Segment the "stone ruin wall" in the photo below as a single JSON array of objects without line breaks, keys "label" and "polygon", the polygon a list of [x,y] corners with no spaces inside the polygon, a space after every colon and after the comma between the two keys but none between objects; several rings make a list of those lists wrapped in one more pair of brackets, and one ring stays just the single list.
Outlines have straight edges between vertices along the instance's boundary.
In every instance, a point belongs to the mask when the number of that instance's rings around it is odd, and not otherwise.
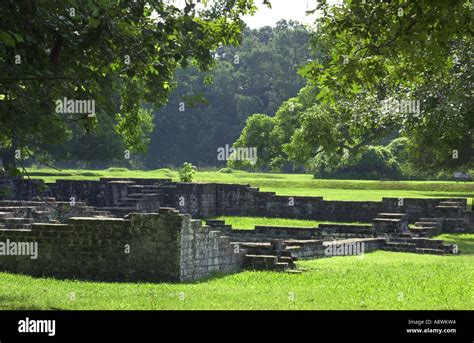
[{"label": "stone ruin wall", "polygon": [[[106,207],[119,217],[127,214],[127,209],[120,211],[118,207],[134,190],[135,184],[156,186],[153,194],[141,199],[128,199],[130,207],[141,212],[156,212],[161,207],[173,207],[184,213],[191,214],[193,218],[207,218],[217,216],[256,216],[329,221],[370,223],[380,213],[406,213],[411,224],[422,218],[462,218],[470,227],[474,226],[474,212],[467,210],[467,198],[384,198],[380,201],[343,201],[325,200],[321,197],[295,196],[279,196],[272,192],[262,192],[248,185],[205,183],[177,183],[167,179],[122,179],[103,178],[97,181],[69,180],[58,180],[54,183],[45,183],[45,195],[53,196],[60,201],[68,201],[73,197],[78,201],[83,201],[91,206]],[[17,197],[29,199],[36,195],[32,186],[25,180],[20,180],[14,188],[17,192]],[[441,210],[436,207],[443,201],[456,201],[462,203],[463,208]],[[455,231],[459,223],[455,221],[444,224],[447,231]]]},{"label": "stone ruin wall", "polygon": [[1,256],[0,261],[0,270],[37,276],[52,276],[60,278],[76,278],[97,280],[126,281],[191,281],[208,277],[215,273],[227,273],[240,270],[244,251],[235,252],[230,243],[230,238],[222,235],[219,231],[211,231],[208,226],[203,226],[200,220],[191,220],[189,216],[180,214],[173,209],[163,208],[157,214],[130,214],[125,219],[111,218],[70,218],[67,224],[33,224],[32,230],[0,230],[0,242],[38,242],[38,259],[33,259],[29,256]]},{"label": "stone ruin wall", "polygon": [[[31,260],[29,256],[1,256],[0,270],[43,276],[104,280],[177,281],[192,281],[208,277],[215,273],[230,273],[245,268],[271,270],[284,270],[294,268],[296,259],[324,257],[326,247],[341,244],[364,244],[368,251],[381,250],[439,254],[453,253],[453,246],[445,246],[442,241],[424,238],[441,231],[473,229],[474,213],[466,210],[466,199],[448,199],[404,199],[401,207],[398,198],[385,198],[381,201],[326,201],[320,197],[280,196],[244,185],[224,184],[175,183],[167,179],[106,179],[95,181],[58,180],[54,183],[16,179],[0,179],[0,241],[38,242],[40,252],[37,260]],[[315,228],[288,228],[265,226],[257,226],[255,230],[236,230],[219,220],[208,220],[206,225],[202,225],[201,220],[191,219],[191,214],[194,219],[225,215],[279,217],[341,222],[372,222],[372,225],[322,224]],[[407,225],[425,217],[422,221],[409,229]]]}]

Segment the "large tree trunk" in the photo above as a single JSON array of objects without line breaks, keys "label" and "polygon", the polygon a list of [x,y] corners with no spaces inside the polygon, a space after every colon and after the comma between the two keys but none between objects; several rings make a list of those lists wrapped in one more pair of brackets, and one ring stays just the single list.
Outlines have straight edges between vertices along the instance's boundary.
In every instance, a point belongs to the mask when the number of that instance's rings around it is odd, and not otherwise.
[{"label": "large tree trunk", "polygon": [[17,167],[15,155],[17,148],[16,144],[14,144],[9,148],[0,149],[0,155],[2,162],[4,171],[8,173],[9,174],[14,175],[15,172]]}]

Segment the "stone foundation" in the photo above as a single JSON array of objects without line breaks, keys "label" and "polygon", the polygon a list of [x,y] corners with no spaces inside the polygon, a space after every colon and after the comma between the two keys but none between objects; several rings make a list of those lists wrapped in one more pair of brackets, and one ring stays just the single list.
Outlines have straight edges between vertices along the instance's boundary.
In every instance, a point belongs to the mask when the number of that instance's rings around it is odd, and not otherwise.
[{"label": "stone foundation", "polygon": [[[429,238],[442,232],[469,232],[474,226],[474,214],[466,209],[466,199],[409,199],[385,198],[381,201],[327,201],[320,197],[280,196],[244,185],[222,184],[175,183],[167,179],[101,179],[97,181],[79,181],[61,180],[48,184],[37,181],[2,178],[0,182],[0,242],[38,243],[38,259],[32,259],[28,256],[5,256],[0,249],[0,270],[40,276],[123,281],[192,281],[209,277],[216,273],[232,273],[244,268],[283,271],[294,271],[298,259],[338,256],[340,252],[363,253],[379,250],[437,254],[459,253],[457,248]],[[220,215],[259,216],[341,222],[360,222],[368,224],[351,225],[342,223],[322,224],[315,228],[258,226],[253,230],[239,230],[219,220],[207,220],[204,226],[200,220],[194,219]]]},{"label": "stone foundation", "polygon": [[38,259],[32,259],[28,256],[10,256],[0,255],[0,270],[39,276],[52,276],[62,278],[73,278],[122,281],[191,281],[211,276],[214,273],[226,273],[239,270],[242,264],[243,252],[234,252],[229,237],[222,236],[219,231],[210,231],[208,226],[202,226],[200,221],[191,220],[189,216],[180,214],[173,209],[163,208],[158,213],[150,214],[133,213],[122,219],[112,218],[70,218],[67,224],[33,224],[31,229],[0,229],[0,242],[38,242]]}]

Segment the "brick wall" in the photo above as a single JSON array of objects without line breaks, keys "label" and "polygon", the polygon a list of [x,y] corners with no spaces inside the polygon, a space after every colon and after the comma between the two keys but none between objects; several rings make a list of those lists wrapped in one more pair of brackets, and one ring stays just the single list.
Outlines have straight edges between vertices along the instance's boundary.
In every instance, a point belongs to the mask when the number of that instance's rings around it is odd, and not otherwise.
[{"label": "brick wall", "polygon": [[39,276],[52,276],[60,278],[78,278],[102,280],[189,281],[209,276],[214,272],[228,272],[240,269],[241,259],[240,254],[234,254],[228,238],[215,231],[211,232],[207,226],[202,226],[200,221],[190,220],[189,216],[183,215],[172,209],[162,208],[159,213],[149,214],[131,214],[123,219],[109,218],[70,218],[67,224],[34,224],[32,230],[0,230],[0,242],[38,242],[38,259],[32,259],[28,256],[0,256],[0,270]]}]

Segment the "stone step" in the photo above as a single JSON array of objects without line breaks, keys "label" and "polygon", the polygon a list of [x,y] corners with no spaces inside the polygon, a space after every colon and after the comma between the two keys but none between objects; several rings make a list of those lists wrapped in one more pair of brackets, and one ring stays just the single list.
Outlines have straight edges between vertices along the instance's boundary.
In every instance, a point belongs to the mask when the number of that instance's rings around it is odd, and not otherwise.
[{"label": "stone step", "polygon": [[119,206],[128,206],[132,205],[133,206],[137,204],[139,200],[140,199],[130,198],[121,198],[118,203],[119,203]]},{"label": "stone step", "polygon": [[145,196],[144,195],[143,193],[130,193],[126,196],[129,198],[134,199],[141,199]]},{"label": "stone step", "polygon": [[437,206],[435,207],[436,211],[440,213],[439,216],[441,216],[445,218],[448,217],[453,218],[457,218],[461,217],[463,212],[463,208],[456,206]]},{"label": "stone step", "polygon": [[258,270],[273,270],[277,261],[277,256],[269,255],[255,255],[247,254],[244,258],[244,267],[246,268]]},{"label": "stone step", "polygon": [[401,242],[388,242],[387,241],[386,246],[391,247],[416,247],[416,245],[415,243]]},{"label": "stone step", "polygon": [[159,195],[161,195],[155,191],[158,191],[154,189],[149,189],[151,190],[144,190],[143,189],[142,194]]},{"label": "stone step", "polygon": [[138,210],[134,207],[124,206],[117,206],[113,207],[102,207],[101,209],[105,211],[109,211],[112,215],[118,217],[118,218],[122,218],[126,215],[132,213],[136,213],[137,211]]},{"label": "stone step", "polygon": [[250,242],[238,242],[239,245],[241,249],[245,249],[246,250],[248,255],[269,255],[273,252],[273,248],[271,244],[270,243]]},{"label": "stone step", "polygon": [[419,221],[424,222],[426,221],[429,222],[431,221],[436,222],[442,223],[443,219],[444,218],[419,218]]},{"label": "stone step", "polygon": [[11,212],[0,212],[0,218],[11,218],[13,217],[13,213]]},{"label": "stone step", "polygon": [[464,204],[462,202],[454,201],[441,201],[439,204],[439,206],[452,206],[457,207],[464,208]]},{"label": "stone step", "polygon": [[397,223],[401,221],[401,219],[397,218],[374,218],[373,221],[376,222],[380,222],[393,223]]},{"label": "stone step", "polygon": [[378,213],[377,216],[377,218],[386,219],[403,219],[407,218],[407,215],[404,213]]},{"label": "stone step", "polygon": [[439,227],[412,227],[408,229],[410,230],[409,231],[417,236],[422,237],[431,237],[441,233],[441,231]]},{"label": "stone step", "polygon": [[33,219],[31,218],[0,218],[0,223],[4,223],[8,226],[12,224],[29,224],[33,223]]},{"label": "stone step", "polygon": [[287,271],[290,267],[288,263],[286,262],[276,262],[274,266],[274,271]]},{"label": "stone step", "polygon": [[431,227],[441,227],[440,223],[435,221],[418,221],[420,222],[415,222],[415,227]]},{"label": "stone step", "polygon": [[156,191],[161,188],[161,186],[155,185],[132,185],[127,187],[127,188],[130,192],[131,193],[142,193],[146,191]]},{"label": "stone step", "polygon": [[295,266],[294,259],[290,257],[286,256],[281,256],[278,258],[278,262],[283,262],[287,263],[288,267],[293,269]]}]

